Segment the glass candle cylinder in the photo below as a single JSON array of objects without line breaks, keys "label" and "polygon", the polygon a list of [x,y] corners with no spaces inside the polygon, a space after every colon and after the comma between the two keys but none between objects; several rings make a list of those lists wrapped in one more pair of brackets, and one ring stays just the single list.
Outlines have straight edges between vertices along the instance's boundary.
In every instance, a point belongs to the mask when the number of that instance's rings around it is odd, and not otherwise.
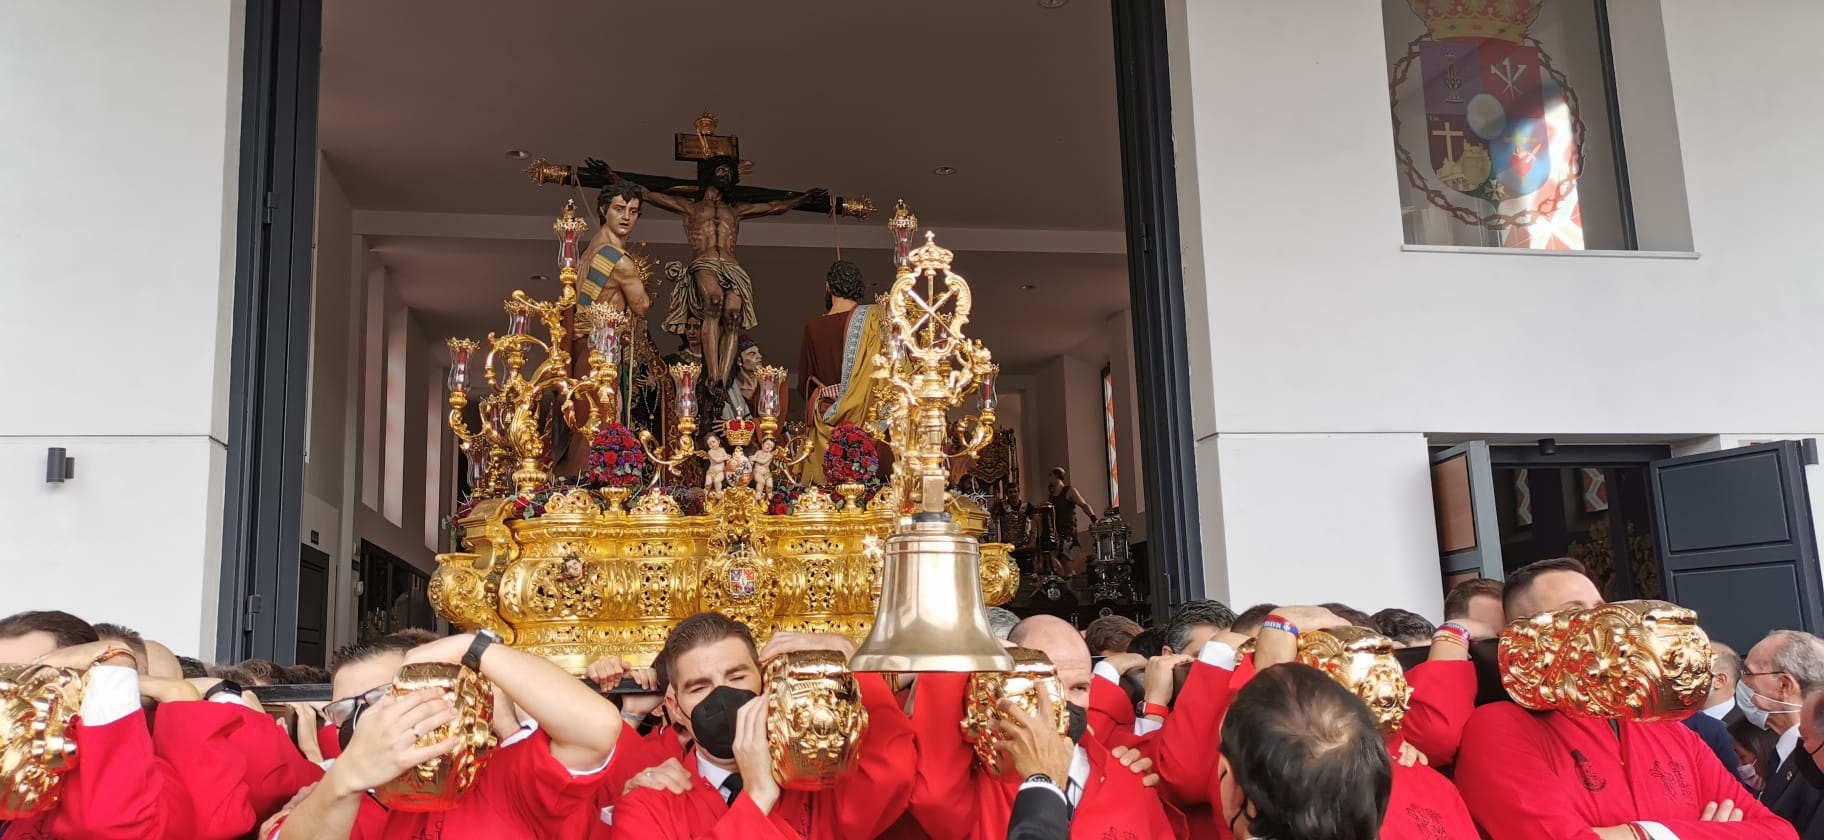
[{"label": "glass candle cylinder", "polygon": [[524,306],[513,307],[509,312],[509,331],[512,335],[523,336],[527,334],[529,318]]},{"label": "glass candle cylinder", "polygon": [[761,416],[770,417],[776,417],[778,413],[778,381],[770,376],[763,376],[758,382],[758,412]]},{"label": "glass candle cylinder", "polygon": [[996,380],[998,373],[998,365],[990,364],[984,370],[981,377],[980,390],[981,410],[989,412],[993,412],[998,404],[998,390]]}]

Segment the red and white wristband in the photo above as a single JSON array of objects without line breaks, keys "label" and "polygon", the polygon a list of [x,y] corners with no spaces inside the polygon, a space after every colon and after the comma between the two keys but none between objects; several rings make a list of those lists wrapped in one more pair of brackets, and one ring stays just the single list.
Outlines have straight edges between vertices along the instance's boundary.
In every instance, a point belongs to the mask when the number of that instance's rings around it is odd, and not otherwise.
[{"label": "red and white wristband", "polygon": [[1288,619],[1276,614],[1269,614],[1262,623],[1262,630],[1271,629],[1280,631],[1296,637],[1300,632],[1298,627]]},{"label": "red and white wristband", "polygon": [[1470,643],[1471,635],[1467,627],[1457,622],[1447,622],[1438,627],[1433,637],[1433,642],[1444,641],[1454,642],[1467,648]]}]

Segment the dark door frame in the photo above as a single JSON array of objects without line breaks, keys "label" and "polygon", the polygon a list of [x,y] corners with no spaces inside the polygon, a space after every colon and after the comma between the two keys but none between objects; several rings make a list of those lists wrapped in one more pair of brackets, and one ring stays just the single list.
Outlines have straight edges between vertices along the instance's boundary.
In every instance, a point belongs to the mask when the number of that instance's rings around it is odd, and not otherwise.
[{"label": "dark door frame", "polygon": [[1130,295],[1138,392],[1149,396],[1138,401],[1144,491],[1147,502],[1147,544],[1154,621],[1164,621],[1173,605],[1205,596],[1192,420],[1184,286],[1180,247],[1165,0],[1112,0]]},{"label": "dark door frame", "polygon": [[[248,0],[246,14],[240,203],[242,219],[238,233],[223,566],[216,659],[229,662],[254,655],[287,662],[295,649],[298,539],[307,383],[322,0]],[[1174,155],[1165,0],[1112,0],[1127,246],[1138,392],[1150,395],[1138,404],[1155,620],[1165,618],[1171,606],[1204,596]]]},{"label": "dark door frame", "polygon": [[240,218],[237,231],[222,563],[215,659],[226,662],[257,656],[289,665],[296,655],[300,530],[309,361],[322,0],[247,0],[245,14],[239,202]]}]

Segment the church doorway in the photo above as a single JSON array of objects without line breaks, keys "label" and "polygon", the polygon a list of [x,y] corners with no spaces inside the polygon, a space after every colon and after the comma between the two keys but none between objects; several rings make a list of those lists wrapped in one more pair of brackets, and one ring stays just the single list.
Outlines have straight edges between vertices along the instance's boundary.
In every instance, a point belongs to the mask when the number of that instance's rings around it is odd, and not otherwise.
[{"label": "church doorway", "polygon": [[[975,297],[969,332],[990,348],[1002,371],[999,427],[1013,444],[969,481],[976,490],[1047,500],[1049,472],[1061,467],[1096,518],[1118,511],[1141,566],[1123,612],[1146,613],[1202,593],[1187,399],[1137,400],[1137,393],[1188,393],[1165,75],[1163,3],[1120,0],[987,4],[952,0],[915,9],[812,0],[791,16],[770,5],[730,4],[711,22],[687,6],[656,1],[585,9],[554,2],[455,8],[427,1],[379,4],[323,0],[315,149],[317,174],[308,345],[292,363],[307,380],[297,495],[313,499],[304,516],[336,516],[331,642],[349,641],[365,612],[349,598],[351,561],[363,542],[388,546],[404,565],[427,573],[450,543],[448,521],[479,476],[448,429],[448,338],[479,340],[512,328],[500,304],[516,290],[547,301],[559,291],[551,224],[569,201],[598,234],[597,196],[610,179],[643,187],[642,213],[615,249],[637,252],[648,268],[641,350],[659,359],[714,352],[733,382],[748,351],[789,370],[787,414],[814,394],[797,374],[806,323],[826,311],[825,286],[838,259],[853,264],[868,297],[885,290],[894,272],[894,239],[886,224],[899,200],[952,252]],[[695,226],[686,212],[700,169],[720,164],[752,214],[720,228]],[[711,337],[692,313],[711,287],[695,281],[709,269],[740,304],[731,324]],[[1088,517],[1079,514],[1068,596],[1093,606],[1095,545]],[[641,422],[665,422],[655,403]],[[705,249],[702,233],[727,240]]]}]

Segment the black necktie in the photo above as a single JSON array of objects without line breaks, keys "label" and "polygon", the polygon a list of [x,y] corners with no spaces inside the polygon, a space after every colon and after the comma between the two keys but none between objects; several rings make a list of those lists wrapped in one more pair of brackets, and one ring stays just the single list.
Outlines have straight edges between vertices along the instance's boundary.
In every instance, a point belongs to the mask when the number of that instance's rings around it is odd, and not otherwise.
[{"label": "black necktie", "polygon": [[725,793],[725,800],[730,807],[743,789],[743,782],[739,773],[734,773],[727,777],[722,786]]}]

